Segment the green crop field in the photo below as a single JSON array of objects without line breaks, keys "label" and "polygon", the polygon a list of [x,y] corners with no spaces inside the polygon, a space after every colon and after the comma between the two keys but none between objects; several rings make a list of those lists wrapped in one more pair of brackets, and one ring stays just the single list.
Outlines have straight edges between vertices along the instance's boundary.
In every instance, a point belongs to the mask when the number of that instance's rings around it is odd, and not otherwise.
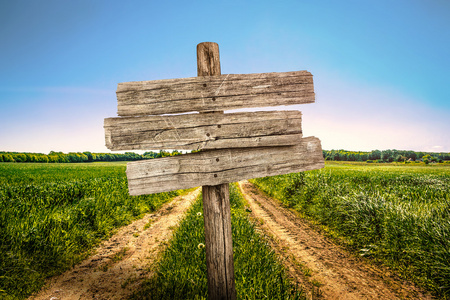
[{"label": "green crop field", "polygon": [[360,255],[372,258],[376,262],[381,262],[397,271],[406,278],[416,282],[444,298],[450,297],[450,166],[440,165],[431,166],[411,164],[405,164],[327,163],[325,169],[293,174],[256,179],[252,181],[268,194],[280,200],[285,206],[293,208],[306,217],[322,225],[322,228]]},{"label": "green crop field", "polygon": [[[318,223],[327,233],[346,245],[357,254],[386,265],[444,298],[450,295],[450,166],[443,165],[340,163],[332,163],[321,170],[252,180],[264,191],[278,199],[285,205],[299,211],[305,217]],[[134,197],[128,196],[124,162],[80,164],[0,163],[0,280],[0,299],[23,299],[43,285],[45,278],[60,273],[87,256],[91,248],[113,233],[115,229],[148,212],[154,211],[181,191]],[[233,184],[231,190],[233,238],[235,258],[236,284],[239,298],[304,298],[304,294],[289,282],[284,269],[263,237],[249,220],[244,201]],[[199,298],[206,297],[206,266],[204,262],[204,237],[201,201],[197,201],[180,225],[157,264],[156,276],[134,295],[137,299],[150,293],[162,299],[169,293],[176,297],[179,293]]]},{"label": "green crop field", "polygon": [[125,172],[125,163],[57,164],[28,164],[0,163],[0,299],[22,299],[42,286],[46,277],[60,273],[85,257],[90,249],[101,240],[111,235],[113,229],[126,224],[144,213],[155,210],[180,192],[174,192],[132,197],[128,196],[127,183]]}]

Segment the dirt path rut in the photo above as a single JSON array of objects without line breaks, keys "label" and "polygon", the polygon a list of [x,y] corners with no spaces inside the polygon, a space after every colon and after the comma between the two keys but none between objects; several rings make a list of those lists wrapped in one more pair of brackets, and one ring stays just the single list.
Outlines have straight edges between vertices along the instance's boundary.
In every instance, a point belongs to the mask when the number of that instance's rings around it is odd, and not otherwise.
[{"label": "dirt path rut", "polygon": [[51,279],[41,292],[29,299],[43,300],[76,299],[124,299],[131,294],[142,280],[152,275],[147,266],[155,261],[161,244],[169,240],[173,229],[202,190],[198,188],[185,195],[180,196],[165,205],[159,210],[122,228],[112,237],[99,246],[94,255],[72,269]]},{"label": "dirt path rut", "polygon": [[429,294],[422,292],[411,284],[401,280],[387,270],[383,270],[365,263],[360,259],[350,254],[341,247],[333,243],[319,233],[289,210],[280,206],[278,202],[261,192],[252,184],[247,181],[241,181],[239,185],[244,196],[248,202],[252,211],[252,215],[262,224],[261,228],[272,240],[272,245],[277,252],[285,261],[291,276],[308,290],[308,299],[428,299],[433,299]]}]

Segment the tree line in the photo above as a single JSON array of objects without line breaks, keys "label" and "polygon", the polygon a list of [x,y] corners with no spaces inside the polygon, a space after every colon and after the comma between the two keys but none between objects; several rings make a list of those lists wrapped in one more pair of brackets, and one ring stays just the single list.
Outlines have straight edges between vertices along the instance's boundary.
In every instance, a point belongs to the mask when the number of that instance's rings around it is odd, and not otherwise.
[{"label": "tree line", "polygon": [[[52,163],[71,163],[109,161],[132,161],[156,158],[183,154],[177,150],[170,152],[162,150],[158,152],[149,151],[142,154],[138,154],[133,152],[117,153],[92,153],[88,151],[82,152],[71,152],[67,153],[51,151],[49,154],[20,152],[0,152],[0,162],[29,162]],[[426,163],[433,162],[437,162],[450,161],[450,153],[417,152],[413,151],[397,150],[375,150],[368,152],[340,150],[323,150],[323,156],[325,160],[338,161],[356,161],[379,162],[394,162],[415,161],[420,160]]]},{"label": "tree line", "polygon": [[51,151],[49,154],[21,152],[0,152],[0,162],[27,162],[50,163],[77,163],[84,162],[117,161],[132,161],[171,156],[182,154],[180,151],[175,150],[171,152],[165,151],[154,152],[150,151],[143,154],[139,154],[132,152],[126,152],[122,154],[118,153],[92,153],[88,151],[82,152],[71,152],[67,153]]},{"label": "tree line", "polygon": [[450,160],[450,153],[418,152],[407,150],[397,150],[393,149],[391,150],[373,150],[369,152],[338,150],[323,150],[323,155],[325,160],[338,161],[356,161],[379,162],[394,162],[417,161],[422,161],[426,163],[433,162],[441,162]]}]

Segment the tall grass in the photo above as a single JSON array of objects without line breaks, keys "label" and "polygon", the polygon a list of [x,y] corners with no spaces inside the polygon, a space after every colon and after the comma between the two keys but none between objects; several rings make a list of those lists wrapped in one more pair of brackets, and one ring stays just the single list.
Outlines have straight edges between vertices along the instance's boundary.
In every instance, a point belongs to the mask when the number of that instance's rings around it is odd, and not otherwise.
[{"label": "tall grass", "polygon": [[[232,219],[232,227],[235,273],[236,290],[238,299],[305,299],[303,294],[289,281],[284,267],[278,260],[263,236],[259,233],[253,224],[249,221],[248,214],[244,207],[245,201],[238,191],[237,186],[233,183],[230,187],[230,196]],[[194,204],[176,231],[157,265],[152,267],[157,269],[155,276],[144,284],[143,289],[134,295],[134,299],[207,299],[207,286],[205,250],[203,246],[205,242],[202,202],[200,197]]]},{"label": "tall grass", "polygon": [[89,250],[101,240],[111,235],[113,229],[126,224],[146,212],[154,210],[180,192],[174,192],[134,197],[128,196],[125,163],[66,164],[24,164],[2,163],[0,169],[0,299],[23,299],[40,288],[47,277],[60,273],[85,257]]},{"label": "tall grass", "polygon": [[327,164],[325,169],[295,174],[254,179],[254,183],[267,193],[280,200],[283,204],[296,210],[326,226],[331,233],[345,239],[347,245],[360,254],[380,260],[399,271],[404,277],[415,281],[443,297],[450,298],[450,167],[402,166],[378,166],[334,164]]}]

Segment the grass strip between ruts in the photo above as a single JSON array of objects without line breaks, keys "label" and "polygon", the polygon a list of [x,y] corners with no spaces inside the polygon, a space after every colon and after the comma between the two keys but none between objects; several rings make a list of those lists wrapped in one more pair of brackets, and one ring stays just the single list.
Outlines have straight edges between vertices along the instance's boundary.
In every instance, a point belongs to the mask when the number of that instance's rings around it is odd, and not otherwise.
[{"label": "grass strip between ruts", "polygon": [[[246,208],[245,201],[239,191],[236,184],[230,184],[230,195],[236,290],[238,299],[305,299],[304,293],[289,280],[286,270],[268,244],[266,239],[249,219],[249,213]],[[207,299],[207,280],[204,227],[202,201],[200,196],[193,205],[174,233],[165,250],[161,255],[161,259],[152,267],[156,268],[155,275],[143,284],[142,289],[134,294],[133,299]]]}]

